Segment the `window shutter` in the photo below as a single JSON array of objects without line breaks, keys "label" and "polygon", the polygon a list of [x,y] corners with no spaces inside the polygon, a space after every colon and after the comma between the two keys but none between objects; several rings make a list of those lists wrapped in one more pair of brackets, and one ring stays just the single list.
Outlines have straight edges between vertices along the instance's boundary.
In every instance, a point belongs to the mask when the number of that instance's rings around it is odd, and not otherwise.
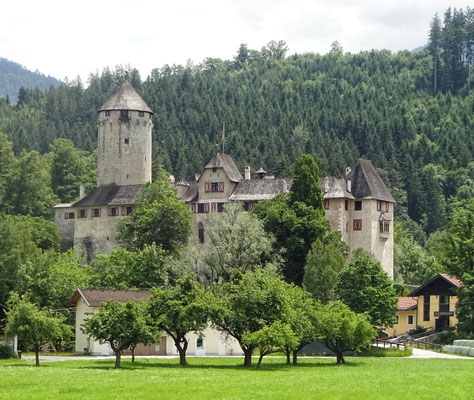
[{"label": "window shutter", "polygon": [[209,182],[205,182],[204,184],[205,192],[210,192],[210,184]]},{"label": "window shutter", "polygon": [[69,216],[68,212],[65,212],[64,214],[64,218],[67,219],[69,218]]},{"label": "window shutter", "polygon": [[381,201],[377,201],[377,211],[381,211],[381,204],[382,202]]},{"label": "window shutter", "polygon": [[388,212],[389,212],[390,207],[390,203],[388,202],[386,202],[385,205],[385,211]]},{"label": "window shutter", "polygon": [[204,206],[204,211],[205,213],[209,213],[209,203],[205,203]]},{"label": "window shutter", "polygon": [[211,212],[215,212],[216,210],[216,204],[217,203],[213,202],[211,204]]},{"label": "window shutter", "polygon": [[127,215],[126,212],[126,207],[121,207],[121,215],[123,216]]},{"label": "window shutter", "polygon": [[108,216],[112,216],[112,209],[110,208],[107,209],[107,214]]},{"label": "window shutter", "polygon": [[353,230],[362,230],[362,220],[360,219],[354,219],[353,222]]},{"label": "window shutter", "polygon": [[192,203],[191,206],[192,212],[195,213],[196,213],[196,203]]},{"label": "window shutter", "polygon": [[224,192],[224,182],[219,182],[219,192]]}]

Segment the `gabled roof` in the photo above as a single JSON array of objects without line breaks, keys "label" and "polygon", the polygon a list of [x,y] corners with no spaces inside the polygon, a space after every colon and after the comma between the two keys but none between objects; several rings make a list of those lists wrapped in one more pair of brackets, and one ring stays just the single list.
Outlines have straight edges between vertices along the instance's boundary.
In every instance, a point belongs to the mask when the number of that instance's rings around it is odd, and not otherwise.
[{"label": "gabled roof", "polygon": [[369,160],[362,159],[358,159],[354,168],[346,178],[347,179],[351,179],[351,191],[355,198],[361,199],[364,198],[370,198],[390,202],[396,202],[382,180]]},{"label": "gabled roof", "polygon": [[142,111],[152,113],[151,109],[148,106],[144,101],[138,94],[129,82],[125,81],[121,86],[98,110],[98,112],[108,110],[121,110]]},{"label": "gabled roof", "polygon": [[73,207],[91,206],[98,205],[108,205],[112,206],[117,205],[117,206],[134,204],[135,198],[142,186],[141,184],[133,185],[117,185],[112,183],[112,184],[103,185],[99,186],[96,190],[74,204]]},{"label": "gabled roof", "polygon": [[185,202],[189,202],[195,200],[195,199],[199,192],[199,187],[197,183],[198,182],[191,182],[188,184],[188,188],[187,190],[180,199],[181,200]]},{"label": "gabled roof", "polygon": [[449,289],[462,287],[463,285],[462,281],[454,277],[447,274],[439,274],[434,277],[422,285],[411,292],[408,296],[418,296],[424,294],[428,291],[428,288],[434,286],[433,284],[436,284],[436,281],[439,281],[439,284],[449,288]]},{"label": "gabled roof", "polygon": [[244,180],[238,183],[234,189],[232,194],[229,198],[230,201],[251,201],[268,200],[273,198],[283,192],[285,183],[286,183],[286,191],[290,188],[292,181],[291,179],[252,179],[250,180]]},{"label": "gabled roof", "polygon": [[89,307],[99,307],[104,302],[112,299],[122,303],[134,300],[144,300],[150,297],[151,293],[147,290],[113,290],[91,289],[77,289],[69,301],[66,307],[76,307],[80,298],[82,298]]},{"label": "gabled roof", "polygon": [[398,297],[398,308],[400,311],[404,311],[417,309],[417,299],[413,297]]},{"label": "gabled roof", "polygon": [[354,197],[351,193],[346,190],[346,183],[344,179],[340,179],[333,177],[325,177],[320,179],[320,183],[323,193],[324,199],[337,198],[343,198],[354,199]]},{"label": "gabled roof", "polygon": [[205,169],[214,168],[223,168],[228,177],[230,181],[235,182],[240,182],[242,179],[241,173],[239,171],[234,161],[231,156],[227,154],[218,153],[205,167]]}]

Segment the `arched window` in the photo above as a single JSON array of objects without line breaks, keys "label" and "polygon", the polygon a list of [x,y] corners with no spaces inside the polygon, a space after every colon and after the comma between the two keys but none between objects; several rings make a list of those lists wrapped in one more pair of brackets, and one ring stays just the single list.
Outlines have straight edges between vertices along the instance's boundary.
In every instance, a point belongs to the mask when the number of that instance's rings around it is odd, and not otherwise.
[{"label": "arched window", "polygon": [[202,223],[200,222],[198,226],[198,233],[199,241],[200,243],[204,243],[204,227]]}]

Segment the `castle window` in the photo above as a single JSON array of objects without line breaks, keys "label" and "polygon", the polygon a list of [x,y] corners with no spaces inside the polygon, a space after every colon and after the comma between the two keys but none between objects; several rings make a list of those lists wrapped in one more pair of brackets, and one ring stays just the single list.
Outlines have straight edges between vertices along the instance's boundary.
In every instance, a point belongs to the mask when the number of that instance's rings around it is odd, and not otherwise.
[{"label": "castle window", "polygon": [[244,212],[245,211],[249,211],[249,204],[248,202],[244,202],[243,205]]},{"label": "castle window", "polygon": [[111,115],[111,111],[110,110],[106,110],[105,112],[105,116],[110,116]]},{"label": "castle window", "polygon": [[382,233],[389,233],[390,231],[390,222],[388,221],[380,221],[379,224],[379,232]]},{"label": "castle window", "polygon": [[124,141],[125,144],[129,144],[129,138],[125,138]]},{"label": "castle window", "polygon": [[211,212],[215,212],[216,210],[216,204],[217,203],[213,202],[211,204]]},{"label": "castle window", "polygon": [[349,204],[348,200],[345,200],[345,211],[348,211],[349,205]]},{"label": "castle window", "polygon": [[80,209],[79,211],[78,218],[86,218],[87,216],[87,210],[85,209]]},{"label": "castle window", "polygon": [[353,222],[353,230],[355,231],[362,230],[362,220],[360,219],[354,219]]},{"label": "castle window", "polygon": [[218,182],[212,182],[211,185],[211,192],[218,192]]},{"label": "castle window", "polygon": [[377,211],[381,211],[382,207],[382,201],[379,201],[378,199],[377,204]]},{"label": "castle window", "polygon": [[139,117],[144,117],[144,111],[139,111],[138,114]]},{"label": "castle window", "polygon": [[120,113],[120,119],[123,121],[125,121],[129,119],[128,110],[121,110]]},{"label": "castle window", "polygon": [[359,211],[362,210],[362,201],[355,201],[355,205],[354,207],[355,211]]},{"label": "castle window", "polygon": [[224,203],[220,202],[218,203],[217,204],[217,211],[219,212],[223,212],[224,210]]},{"label": "castle window", "polygon": [[116,207],[112,207],[108,209],[108,216],[118,216],[118,209]]},{"label": "castle window", "polygon": [[324,208],[325,210],[329,210],[329,199],[324,199]]},{"label": "castle window", "polygon": [[133,211],[133,206],[127,206],[126,209],[126,215],[130,215]]},{"label": "castle window", "polygon": [[216,168],[212,168],[212,172],[216,172]]},{"label": "castle window", "polygon": [[96,208],[92,210],[92,217],[100,217],[101,215],[101,210],[100,208]]},{"label": "castle window", "polygon": [[389,202],[385,202],[385,212],[389,212],[390,207],[390,203]]},{"label": "castle window", "polygon": [[204,203],[198,203],[198,213],[204,213]]}]

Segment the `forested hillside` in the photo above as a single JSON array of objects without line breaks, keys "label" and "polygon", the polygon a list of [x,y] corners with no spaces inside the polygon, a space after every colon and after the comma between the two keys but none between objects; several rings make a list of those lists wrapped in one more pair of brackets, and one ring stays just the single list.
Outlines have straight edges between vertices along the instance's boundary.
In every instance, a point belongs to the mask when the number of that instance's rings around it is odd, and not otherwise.
[{"label": "forested hillside", "polygon": [[425,235],[445,227],[454,201],[472,198],[474,183],[474,99],[469,71],[473,50],[473,11],[447,10],[442,23],[437,16],[432,20],[429,46],[418,53],[404,51],[394,54],[384,49],[356,54],[345,53],[335,41],[329,54],[321,55],[312,53],[288,55],[285,42],[271,42],[259,51],[241,45],[233,60],[207,59],[200,64],[158,67],[143,81],[135,68],[121,67],[90,76],[86,86],[77,80],[47,90],[22,89],[15,107],[0,98],[0,132],[4,132],[12,143],[15,154],[32,150],[47,153],[56,138],[68,138],[80,149],[92,152],[96,146],[97,109],[126,78],[130,81],[154,112],[154,158],[179,178],[199,171],[221,147],[222,123],[226,125],[225,151],[234,157],[240,167],[249,162],[255,168],[262,167],[281,176],[291,175],[294,159],[304,153],[314,154],[323,174],[342,175],[346,166],[351,166],[359,156],[370,159],[379,170],[398,201],[397,218],[422,243]]},{"label": "forested hillside", "polygon": [[0,97],[5,97],[10,103],[17,103],[20,88],[32,88],[37,87],[43,90],[49,88],[51,85],[58,86],[61,82],[52,77],[44,75],[37,71],[33,72],[28,70],[19,64],[0,57]]}]

